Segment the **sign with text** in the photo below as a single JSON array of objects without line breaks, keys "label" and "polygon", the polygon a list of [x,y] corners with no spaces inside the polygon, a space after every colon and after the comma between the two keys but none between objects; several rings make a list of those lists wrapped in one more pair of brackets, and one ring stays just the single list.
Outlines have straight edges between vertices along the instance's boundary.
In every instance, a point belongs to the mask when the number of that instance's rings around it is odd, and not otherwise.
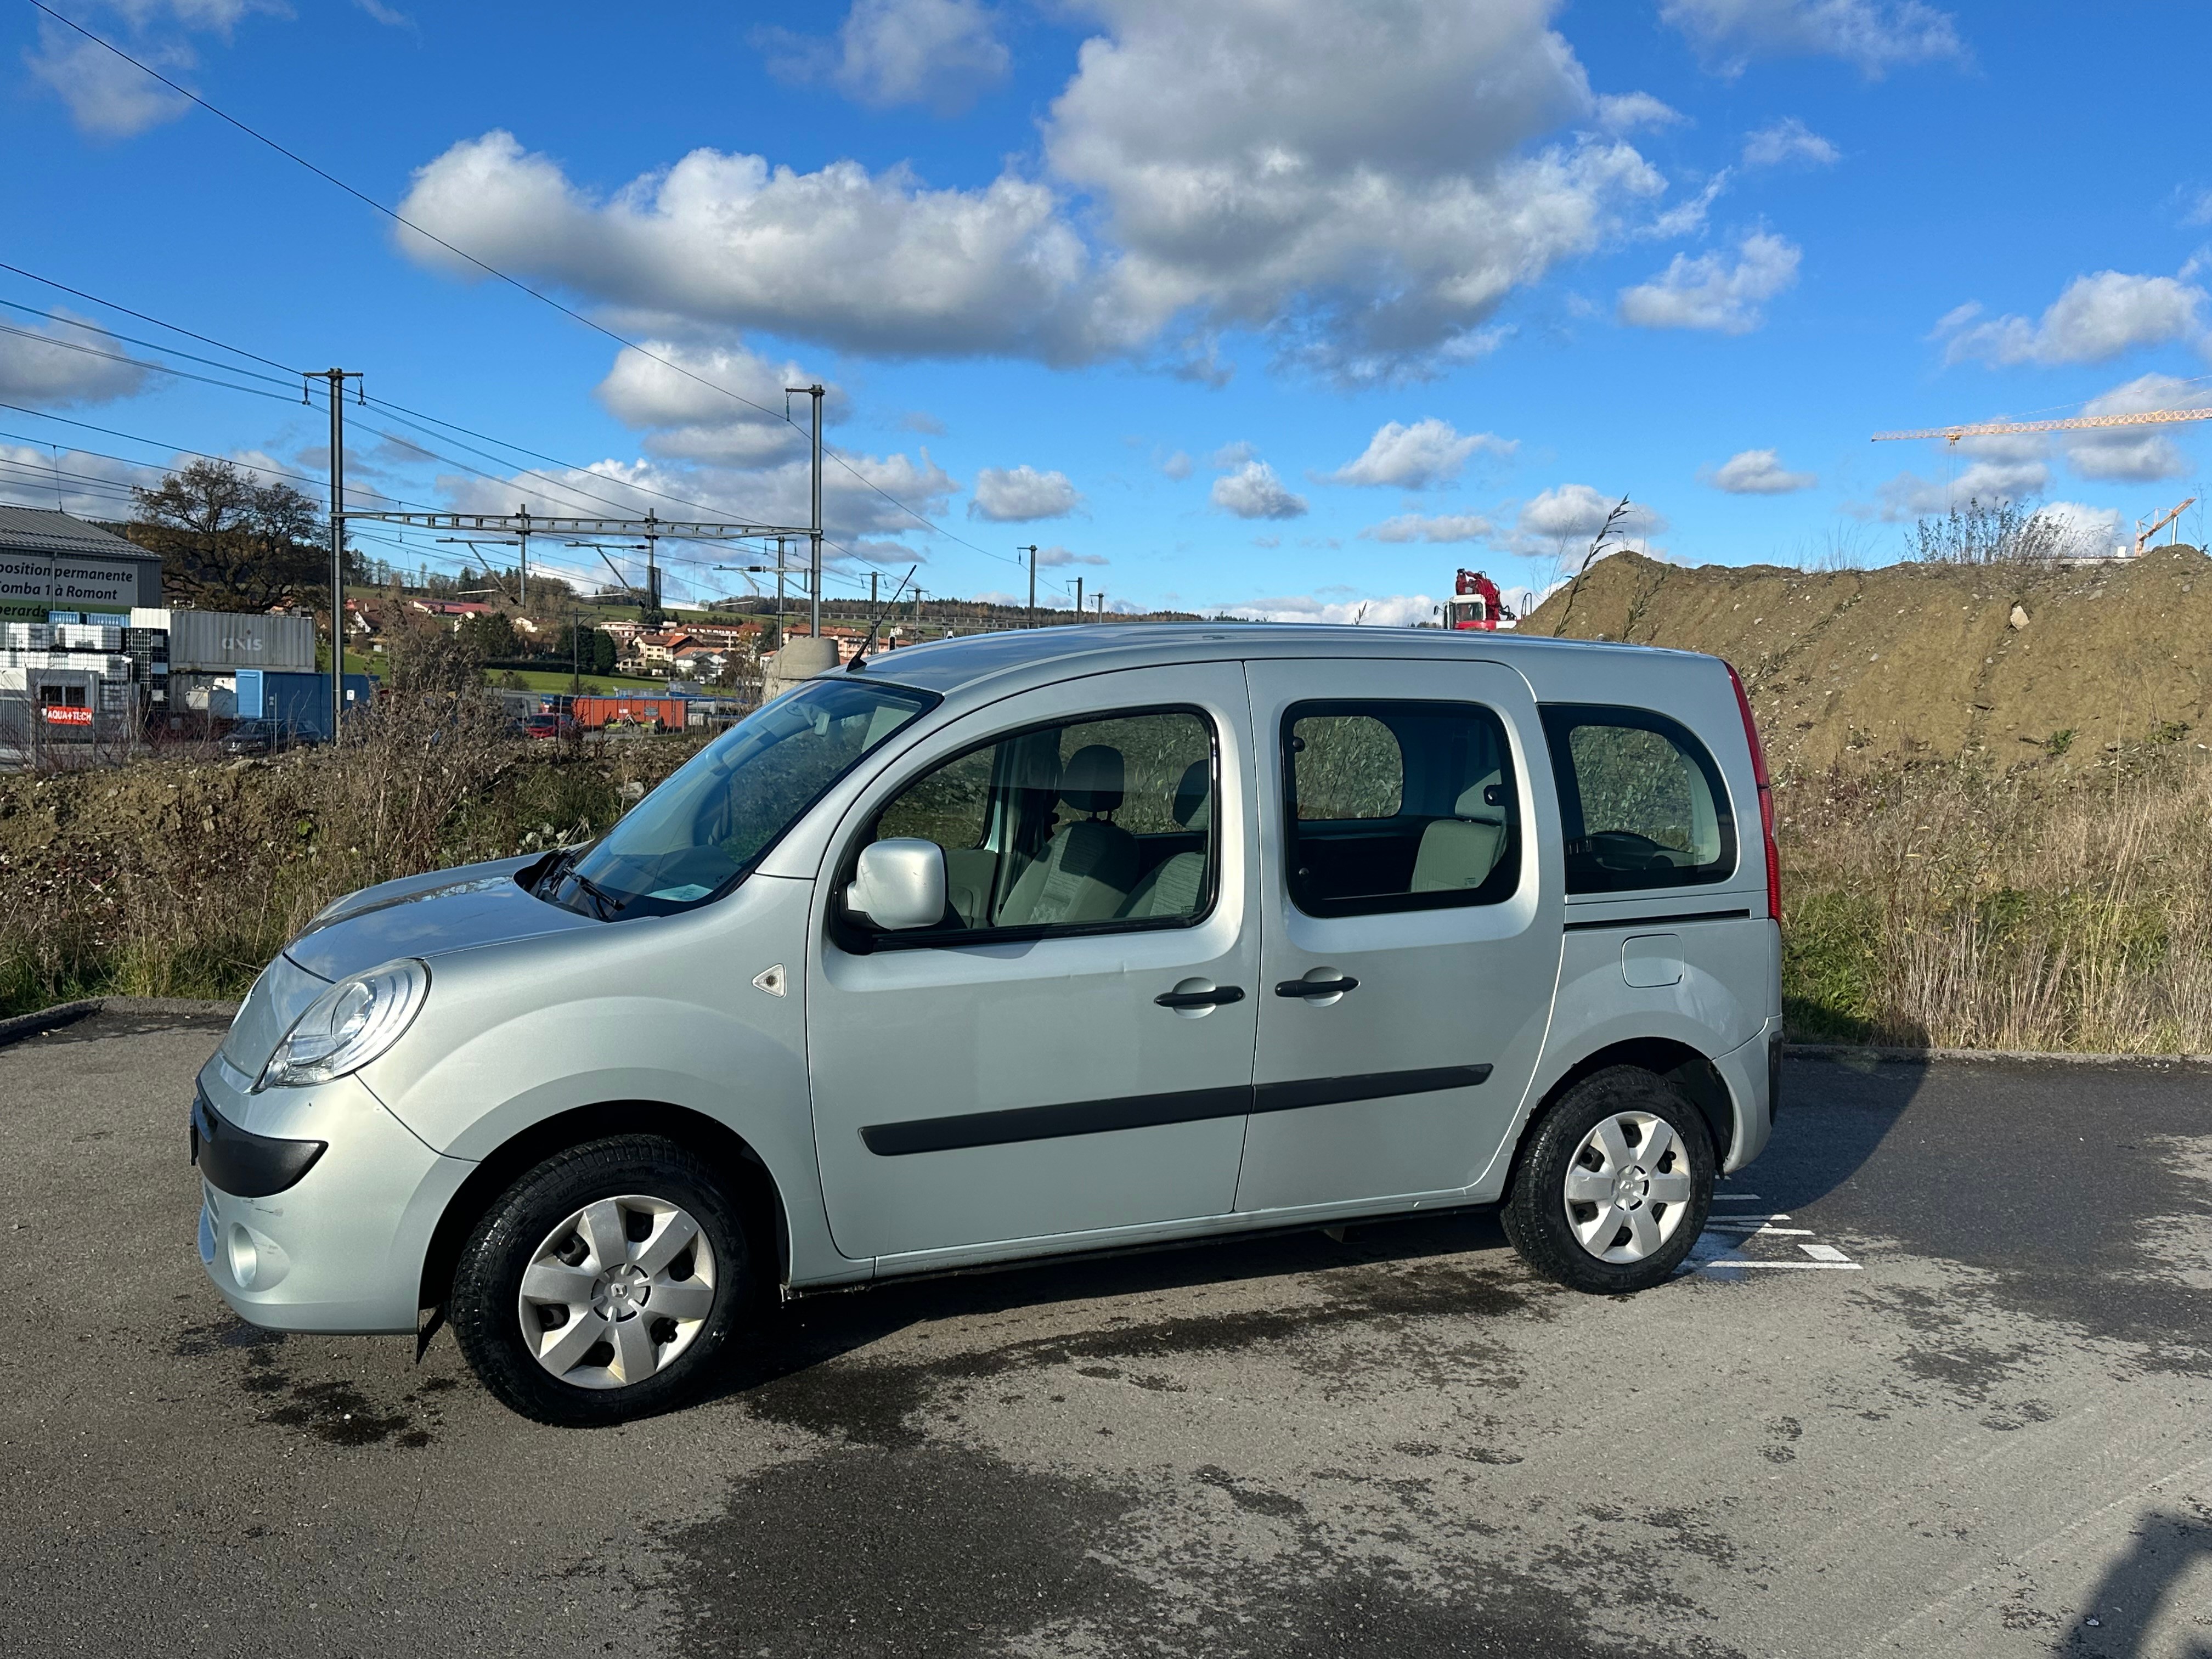
[{"label": "sign with text", "polygon": [[139,565],[133,561],[0,550],[0,617],[43,622],[52,610],[92,610],[126,611],[140,602]]}]

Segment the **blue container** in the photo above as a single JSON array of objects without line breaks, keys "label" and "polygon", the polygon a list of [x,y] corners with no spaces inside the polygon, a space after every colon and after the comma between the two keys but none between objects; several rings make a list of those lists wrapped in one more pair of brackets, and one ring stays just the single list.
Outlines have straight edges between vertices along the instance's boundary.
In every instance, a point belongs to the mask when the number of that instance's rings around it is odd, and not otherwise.
[{"label": "blue container", "polygon": [[[237,713],[240,718],[270,720],[326,739],[331,736],[330,678],[325,673],[241,669],[236,672]],[[347,675],[343,683],[348,711],[365,710],[373,697],[375,681],[369,676]]]}]

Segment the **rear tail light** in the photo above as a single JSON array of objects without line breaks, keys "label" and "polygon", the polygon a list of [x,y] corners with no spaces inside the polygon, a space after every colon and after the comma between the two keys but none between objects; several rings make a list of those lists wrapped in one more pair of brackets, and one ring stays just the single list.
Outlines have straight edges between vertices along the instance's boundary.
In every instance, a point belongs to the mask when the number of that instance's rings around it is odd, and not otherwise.
[{"label": "rear tail light", "polygon": [[1753,714],[1743,683],[1731,665],[1728,671],[1739,707],[1753,767],[1759,807],[1766,871],[1767,900],[1771,916],[1779,921],[1781,914],[1781,890],[1779,857],[1775,836],[1775,817],[1770,779]]}]

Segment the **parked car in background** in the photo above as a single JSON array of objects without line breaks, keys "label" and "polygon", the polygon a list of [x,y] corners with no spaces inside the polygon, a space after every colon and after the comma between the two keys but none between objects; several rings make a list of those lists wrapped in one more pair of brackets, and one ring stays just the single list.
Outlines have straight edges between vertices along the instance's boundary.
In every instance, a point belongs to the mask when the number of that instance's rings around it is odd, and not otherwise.
[{"label": "parked car in background", "polygon": [[275,720],[257,718],[241,720],[229,729],[220,740],[221,752],[232,756],[264,754],[320,744],[325,740],[319,733],[307,727]]},{"label": "parked car in background", "polygon": [[579,737],[580,729],[575,720],[568,715],[553,713],[541,713],[526,716],[523,723],[523,735],[530,738],[565,739]]},{"label": "parked car in background", "polygon": [[1748,702],[1725,662],[1686,653],[1498,633],[1201,625],[1060,629],[944,641],[814,677],[717,738],[593,845],[388,882],[333,902],[265,969],[199,1079],[191,1121],[203,1188],[198,1249],[220,1293],[249,1322],[289,1332],[414,1332],[421,1309],[444,1309],[477,1374],[513,1408],[549,1422],[611,1422],[684,1399],[759,1316],[761,1286],[791,1297],[921,1273],[1421,1211],[1489,1206],[1538,1270],[1585,1292],[1641,1291],[1679,1272],[1705,1224],[1716,1176],[1748,1164],[1769,1139],[1781,1047],[1778,870],[1770,793]]}]

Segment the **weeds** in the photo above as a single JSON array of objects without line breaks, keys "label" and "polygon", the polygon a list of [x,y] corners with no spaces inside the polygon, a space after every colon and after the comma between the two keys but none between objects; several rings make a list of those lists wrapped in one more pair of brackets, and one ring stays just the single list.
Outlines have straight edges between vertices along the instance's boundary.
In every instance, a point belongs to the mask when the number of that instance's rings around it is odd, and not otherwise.
[{"label": "weeds", "polygon": [[673,769],[695,747],[679,740],[623,741],[585,752],[563,744],[512,743],[473,702],[427,694],[380,703],[370,727],[341,748],[222,765],[152,760],[106,771],[0,779],[0,1015],[98,994],[234,998],[319,908],[346,891],[405,874],[590,838],[614,821],[627,801]]},{"label": "weeds", "polygon": [[2174,742],[2152,741],[2069,771],[2034,767],[2003,775],[1975,763],[1904,764],[1877,774],[1835,773],[1788,781],[1779,796],[1785,881],[1784,1005],[1794,1037],[1917,1045],[2136,1052],[2212,1052],[2212,757]]}]

